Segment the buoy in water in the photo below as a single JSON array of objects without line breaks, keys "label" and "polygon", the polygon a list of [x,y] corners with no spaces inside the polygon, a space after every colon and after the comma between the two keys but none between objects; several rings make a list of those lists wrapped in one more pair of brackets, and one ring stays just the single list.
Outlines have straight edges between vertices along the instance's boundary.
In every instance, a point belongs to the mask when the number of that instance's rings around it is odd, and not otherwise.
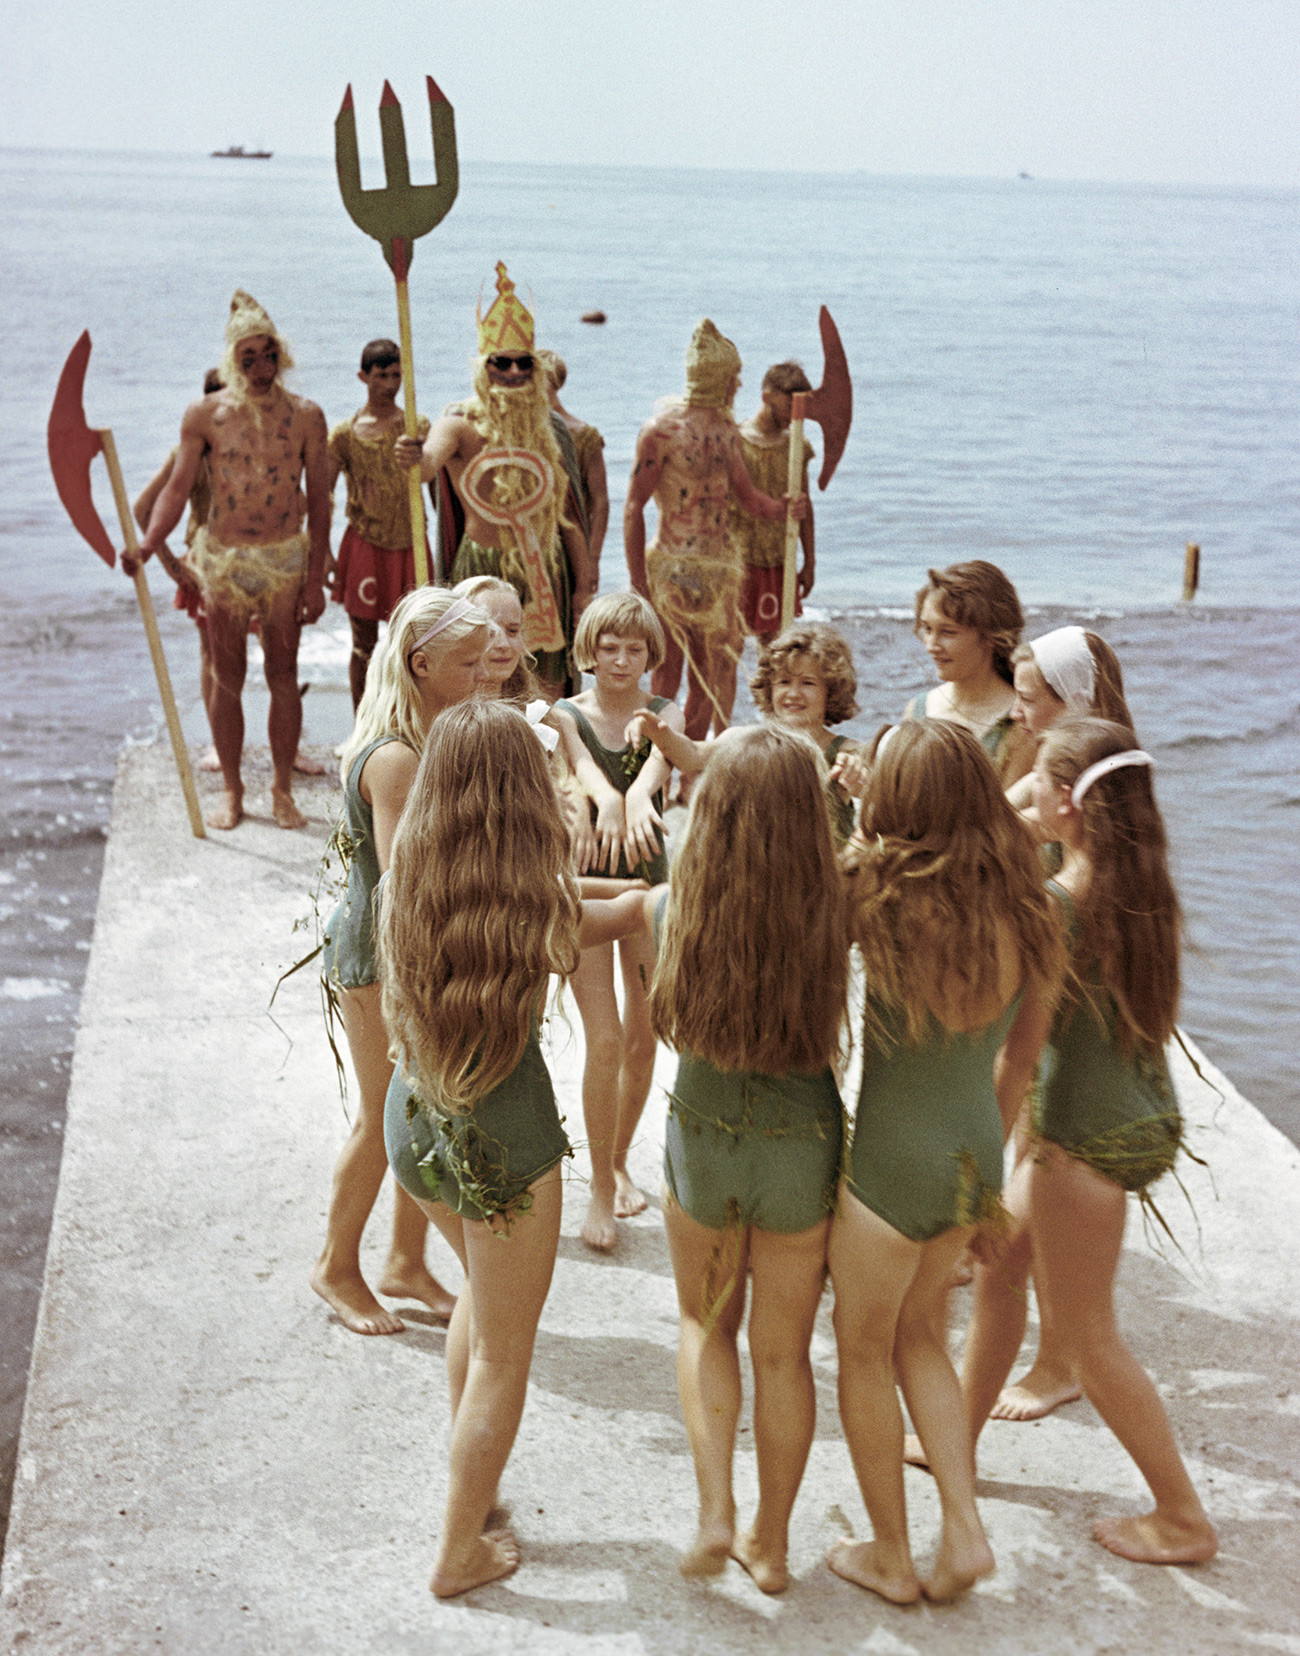
[{"label": "buoy in water", "polygon": [[580,320],[584,323],[599,325],[603,324],[607,321],[606,314],[601,310],[594,310],[582,314]]}]

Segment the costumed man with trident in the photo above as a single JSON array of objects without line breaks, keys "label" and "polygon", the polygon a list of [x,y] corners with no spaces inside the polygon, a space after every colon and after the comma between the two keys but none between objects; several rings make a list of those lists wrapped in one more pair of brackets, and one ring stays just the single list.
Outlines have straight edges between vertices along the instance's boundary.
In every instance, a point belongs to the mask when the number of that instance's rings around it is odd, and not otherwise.
[{"label": "costumed man with trident", "polygon": [[[242,751],[244,731],[242,701],[249,619],[258,616],[270,702],[268,732],[274,769],[271,810],[278,826],[297,829],[307,822],[292,799],[292,771],[301,729],[302,705],[296,676],[301,625],[317,620],[325,608],[324,572],[329,546],[329,464],[325,416],[316,404],[285,390],[280,377],[293,360],[265,310],[244,290],[235,290],[225,333],[224,388],[190,405],[183,417],[179,450],[169,478],[157,498],[136,556],[141,562],[158,551],[183,514],[201,461],[206,456],[212,487],[210,515],[193,540],[188,567],[172,559],[168,570],[181,583],[194,582],[202,593],[215,686],[209,713],[225,786],[225,801],[206,819],[212,828],[233,829],[243,817]],[[307,533],[302,532],[302,489],[306,489]],[[136,563],[123,557],[129,575]]]},{"label": "costumed man with trident", "polygon": [[[664,627],[668,653],[651,680],[654,695],[675,698],[684,664],[689,672],[684,731],[692,741],[702,741],[712,724],[719,733],[729,724],[743,639],[739,600],[742,566],[729,541],[729,502],[733,492],[745,511],[764,520],[803,519],[807,498],[779,499],[757,490],[744,466],[739,434],[730,409],[740,382],[741,358],[735,345],[706,318],[695,329],[686,356],[686,394],[658,411],[640,432],[624,515],[625,550],[631,585],[653,605]],[[644,511],[653,496],[660,516],[654,541],[647,549]]]},{"label": "costumed man with trident", "polygon": [[425,482],[445,473],[457,519],[464,523],[447,571],[451,583],[488,573],[509,580],[519,592],[524,608],[524,642],[536,658],[538,678],[550,698],[567,691],[572,675],[570,652],[575,621],[596,590],[578,510],[569,495],[569,478],[552,423],[545,381],[534,354],[534,319],[517,295],[503,263],[497,263],[497,296],[487,313],[478,315],[478,352],[472,400],[450,406],[432,426],[424,442],[405,436],[395,444],[398,461],[419,468]]}]

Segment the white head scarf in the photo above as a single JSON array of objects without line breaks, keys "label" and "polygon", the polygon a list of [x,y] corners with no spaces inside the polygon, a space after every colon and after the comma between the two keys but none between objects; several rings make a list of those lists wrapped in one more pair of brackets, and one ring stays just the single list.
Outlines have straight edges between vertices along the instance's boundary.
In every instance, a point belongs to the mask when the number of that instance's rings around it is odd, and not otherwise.
[{"label": "white head scarf", "polygon": [[1083,628],[1073,625],[1057,629],[1031,642],[1030,647],[1036,664],[1050,688],[1072,711],[1087,712],[1091,710],[1095,687],[1095,663]]}]

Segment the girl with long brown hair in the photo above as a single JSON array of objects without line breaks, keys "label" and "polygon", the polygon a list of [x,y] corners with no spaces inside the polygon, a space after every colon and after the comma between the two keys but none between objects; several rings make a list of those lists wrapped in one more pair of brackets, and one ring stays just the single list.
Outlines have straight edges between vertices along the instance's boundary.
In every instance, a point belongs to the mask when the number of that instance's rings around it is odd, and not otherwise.
[{"label": "girl with long brown hair", "polygon": [[537,1032],[551,975],[570,976],[583,946],[628,934],[642,925],[641,892],[581,906],[570,865],[569,844],[542,747],[521,712],[498,700],[473,699],[442,715],[430,734],[395,843],[379,928],[384,1015],[399,1059],[385,1103],[384,1136],[395,1176],[456,1252],[467,1277],[448,1330],[447,1361],[452,1418],[446,1515],[430,1588],[444,1598],[509,1574],[518,1566],[519,1547],[508,1530],[485,1528],[522,1414],[536,1330],[553,1271],[561,1217],[560,1161],[569,1153]]},{"label": "girl with long brown hair", "polygon": [[[842,890],[824,797],[825,770],[811,741],[797,732],[772,725],[728,732],[704,765],[667,889],[643,895],[660,946],[649,998],[655,1031],[680,1055],[666,1126],[664,1215],[679,1302],[678,1384],[699,1490],[698,1534],[680,1566],[686,1575],[717,1575],[734,1556],[766,1593],[785,1589],[789,1518],[814,1436],[815,1402],[809,1347],[825,1271],[826,1242],[842,1144],[842,1107],[831,1065],[838,1053],[847,992],[847,947]],[[742,1392],[737,1343],[750,1282],[749,1343],[754,1375],[754,1436],[760,1501],[752,1525],[738,1534],[731,1468]]]},{"label": "girl with long brown hair", "polygon": [[[1003,1058],[1008,1097],[1017,1102],[1038,1072],[1034,1117],[1037,1148],[1030,1171],[1029,1216],[1035,1283],[1086,1395],[1134,1459],[1156,1502],[1147,1515],[1100,1519],[1093,1537],[1117,1554],[1142,1563],[1195,1563],[1214,1557],[1218,1540],[1180,1457],[1165,1410],[1152,1383],[1124,1342],[1116,1323],[1113,1290],[1126,1217],[1126,1191],[1142,1193],[1172,1165],[1181,1141],[1181,1120],[1163,1052],[1174,1032],[1179,986],[1180,910],[1167,868],[1165,832],[1152,789],[1150,756],[1135,747],[1130,727],[1087,717],[1059,722],[1042,742],[1034,773],[1034,801],[1041,821],[1065,847],[1060,876],[1048,884],[1069,923],[1072,975],[1054,1015],[1047,1000],[1016,1031]],[[964,1386],[972,1429],[977,1433],[1014,1360],[1024,1328],[1023,1299],[1001,1297],[1001,1325],[991,1327],[986,1300],[969,1337]]]},{"label": "girl with long brown hair", "polygon": [[[1011,657],[1015,697],[1011,717],[1037,744],[1061,718],[1088,715],[1135,728],[1124,694],[1122,670],[1113,650],[1098,634],[1075,625],[1058,628],[1016,648]],[[1012,803],[1022,811],[1030,806],[1032,786],[1028,773],[1007,789]]]},{"label": "girl with long brown hair", "polygon": [[[475,692],[488,632],[488,616],[473,604],[437,587],[423,586],[403,597],[393,611],[385,641],[371,656],[352,734],[343,751],[341,765],[345,796],[341,841],[346,844],[347,890],[325,927],[323,967],[327,993],[336,995],[360,1091],[357,1115],[334,1171],[325,1245],[310,1278],[312,1286],[350,1330],[363,1334],[400,1334],[406,1325],[381,1305],[362,1276],[359,1258],[361,1238],[387,1169],[383,1135],[384,1102],[393,1069],[382,1015],[374,942],[374,897],[430,724],[448,707]],[[378,1288],[387,1296],[421,1301],[443,1321],[450,1317],[456,1299],[430,1274],[425,1263],[426,1219],[399,1187],[396,1193],[391,1246]]]},{"label": "girl with long brown hair", "polygon": [[[840,1415],[871,1523],[872,1541],[837,1543],[827,1560],[834,1572],[897,1603],[953,1598],[995,1567],[975,1504],[973,1466],[957,1380],[943,1341],[938,1307],[952,1269],[981,1222],[996,1218],[1005,1125],[995,1082],[997,1054],[1019,1009],[1055,992],[1063,964],[1059,926],[1042,886],[1037,857],[975,736],[952,722],[928,719],[900,724],[878,746],[864,792],[861,831],[849,848],[849,932],[862,954],[867,991],[861,1088],[852,1146],[828,1245],[839,1359]],[[924,1582],[917,1576],[908,1538],[903,1479],[903,1424],[895,1387],[897,1377],[938,1485],[943,1525],[937,1557]]]},{"label": "girl with long brown hair", "polygon": [[1000,568],[984,560],[969,560],[941,570],[929,569],[927,583],[916,593],[914,630],[929,655],[940,683],[913,698],[904,713],[908,719],[934,719],[954,723],[972,732],[987,752],[1005,789],[1032,768],[1033,745],[1012,719],[1014,700],[1012,658],[1023,628],[1023,614],[1014,586]]}]

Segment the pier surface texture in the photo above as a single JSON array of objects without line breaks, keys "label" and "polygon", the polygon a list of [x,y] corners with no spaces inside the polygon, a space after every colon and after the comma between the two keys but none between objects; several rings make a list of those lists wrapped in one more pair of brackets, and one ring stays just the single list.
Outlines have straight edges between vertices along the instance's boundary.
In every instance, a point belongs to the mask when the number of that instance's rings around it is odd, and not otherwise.
[{"label": "pier surface texture", "polygon": [[[674,1383],[677,1310],[657,1199],[668,1054],[664,1052],[631,1169],[655,1199],[606,1258],[581,1245],[584,1157],[569,1166],[558,1267],[538,1338],[527,1409],[503,1487],[524,1557],[516,1577],[443,1604],[426,1589],[444,1496],[447,1411],[443,1332],[417,1308],[404,1335],[366,1339],[345,1331],[307,1287],[322,1240],[332,1165],[346,1130],[312,969],[291,980],[267,1015],[274,980],[307,947],[295,929],[338,798],[331,783],[301,788],[309,831],[277,831],[254,782],[254,818],[230,835],[189,836],[168,752],[136,747],[122,756],[71,1085],[66,1143],[27,1399],[0,1601],[0,1650],[38,1653],[395,1653],[725,1653],[830,1651],[870,1654],[1300,1652],[1300,1153],[1213,1071],[1176,1067],[1193,1149],[1208,1165],[1183,1167],[1192,1210],[1170,1180],[1157,1193],[1182,1249],[1151,1247],[1134,1207],[1119,1285],[1124,1328],[1160,1388],[1223,1546],[1216,1562],[1193,1570],[1128,1564],[1089,1539],[1098,1514],[1138,1510],[1146,1497],[1131,1463],[1085,1402],[1033,1424],[991,1423],[981,1444],[979,1492],[998,1572],[959,1604],[896,1609],[830,1575],[822,1560],[838,1535],[869,1533],[837,1417],[829,1291],[815,1330],[818,1432],[792,1526],[792,1586],[779,1600],[762,1597],[736,1564],[710,1585],[683,1581],[676,1560],[694,1530],[695,1484]],[[550,1019],[550,1058],[571,1137],[580,1142],[581,1026],[570,999],[568,1020]],[[906,1487],[918,1556],[929,1556],[938,1518],[932,1482],[909,1468]],[[747,1413],[737,1444],[737,1489],[743,1516],[753,1513],[756,1484]],[[366,1266],[373,1282],[389,1217],[385,1195],[367,1236]],[[435,1240],[430,1264],[451,1285],[459,1281],[450,1253]]]}]

